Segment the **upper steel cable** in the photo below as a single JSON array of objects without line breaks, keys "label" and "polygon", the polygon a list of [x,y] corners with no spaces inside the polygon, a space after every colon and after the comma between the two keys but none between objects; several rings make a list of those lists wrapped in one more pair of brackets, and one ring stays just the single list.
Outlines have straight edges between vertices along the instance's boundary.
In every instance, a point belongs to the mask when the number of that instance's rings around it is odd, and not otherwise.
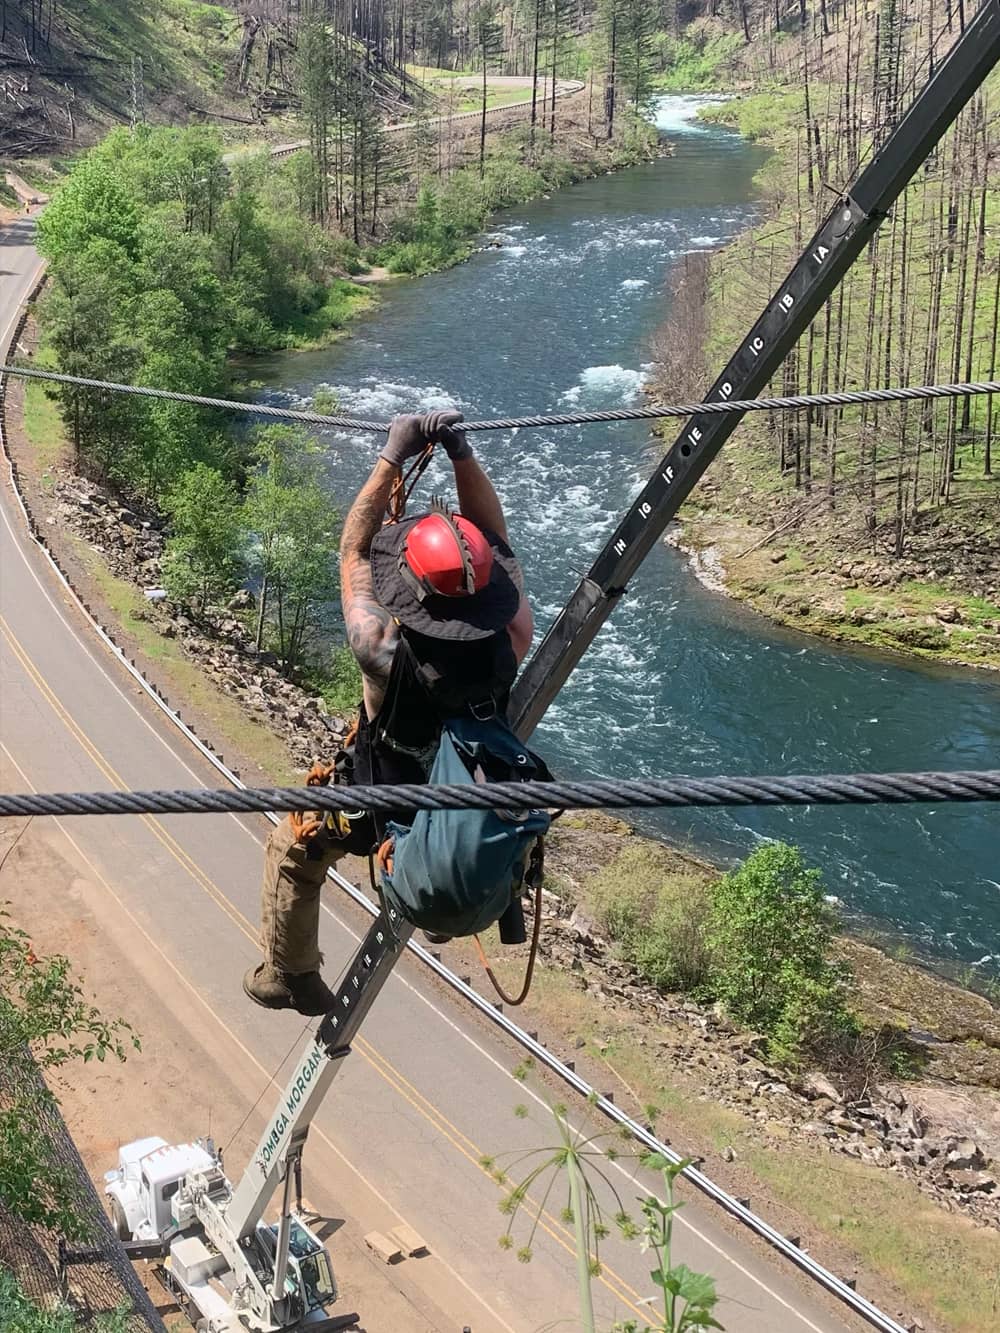
[{"label": "upper steel cable", "polygon": [[[674,418],[759,411],[792,411],[815,407],[844,407],[864,404],[962,398],[1000,393],[1000,380],[936,385],[908,386],[794,396],[665,405],[577,413],[553,414],[463,422],[461,429],[467,432],[540,428]],[[377,433],[389,431],[390,423],[276,407],[268,404],[243,402],[68,375],[36,368],[1,366],[0,383],[5,375],[21,378],[43,380],[75,387],[172,401],[253,416],[261,416],[353,431]]]},{"label": "upper steel cable", "polygon": [[1000,801],[1000,770],[838,775],[793,775],[785,777],[674,777],[661,779],[446,784],[244,789],[236,790],[107,791],[82,793],[0,794],[0,815],[101,815],[335,810],[392,813],[442,809],[621,808],[960,803]]}]

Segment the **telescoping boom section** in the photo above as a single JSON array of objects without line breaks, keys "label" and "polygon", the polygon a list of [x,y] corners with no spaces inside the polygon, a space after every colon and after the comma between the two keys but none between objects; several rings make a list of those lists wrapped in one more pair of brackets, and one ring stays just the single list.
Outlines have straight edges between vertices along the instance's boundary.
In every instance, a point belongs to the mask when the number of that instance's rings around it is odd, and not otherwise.
[{"label": "telescoping boom section", "polygon": [[299,1157],[314,1116],[340,1066],[341,1059],[349,1053],[349,1045],[394,966],[413,929],[388,907],[373,923],[337,993],[333,1009],[321,1020],[316,1033],[308,1042],[287,1085],[271,1115],[227,1210],[228,1225],[240,1240],[252,1234],[280,1180],[285,1177],[288,1164]]},{"label": "telescoping boom section", "polygon": [[[301,1160],[310,1125],[360,1026],[412,933],[412,927],[387,906],[375,919],[337,991],[333,1007],[307,1041],[239,1183],[234,1188],[224,1173],[221,1156],[209,1141],[172,1148],[159,1138],[143,1139],[119,1150],[119,1168],[106,1176],[112,1212],[127,1249],[136,1256],[164,1258],[161,1279],[195,1323],[209,1333],[328,1333],[355,1325],[357,1314],[329,1314],[338,1297],[330,1259],[323,1245],[301,1217]],[[262,1218],[278,1185],[283,1188],[278,1223],[265,1223]]]}]

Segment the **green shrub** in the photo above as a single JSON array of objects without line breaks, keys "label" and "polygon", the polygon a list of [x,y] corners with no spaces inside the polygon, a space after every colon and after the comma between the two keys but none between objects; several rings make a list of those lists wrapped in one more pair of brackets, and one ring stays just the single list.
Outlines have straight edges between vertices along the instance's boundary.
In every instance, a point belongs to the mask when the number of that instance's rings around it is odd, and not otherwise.
[{"label": "green shrub", "polygon": [[[53,1309],[42,1309],[31,1301],[20,1288],[12,1274],[0,1268],[0,1328],[6,1333],[71,1333],[78,1326],[73,1312],[65,1306],[57,1306]],[[94,1333],[127,1333],[131,1321],[128,1309],[124,1308],[118,1313],[99,1315],[90,1326]]]},{"label": "green shrub", "polygon": [[633,965],[643,978],[663,990],[695,990],[705,981],[707,966],[704,925],[709,904],[707,886],[698,875],[672,872],[667,865],[665,853],[649,843],[640,843],[625,849],[612,863],[586,883],[584,899],[620,950],[623,959]]},{"label": "green shrub", "polygon": [[666,33],[658,34],[656,40],[656,58],[662,71],[652,78],[656,89],[687,91],[718,88],[726,82],[724,73],[734,55],[744,44],[740,33],[713,33],[696,27],[681,37],[674,37]]},{"label": "green shrub", "polygon": [[350,647],[346,643],[334,648],[326,664],[316,659],[308,664],[303,673],[304,683],[322,696],[330,713],[337,718],[350,721],[356,719],[363,690],[363,682],[360,669]]},{"label": "green shrub", "polygon": [[798,850],[780,842],[758,848],[739,868],[715,883],[705,933],[711,957],[710,997],[721,1001],[734,1019],[768,1036],[772,1056],[792,1065],[807,1056],[818,1057],[858,1031],[857,1021],[847,1008],[846,997],[849,970],[828,960],[836,923],[835,915],[825,900],[820,872],[806,867]]}]

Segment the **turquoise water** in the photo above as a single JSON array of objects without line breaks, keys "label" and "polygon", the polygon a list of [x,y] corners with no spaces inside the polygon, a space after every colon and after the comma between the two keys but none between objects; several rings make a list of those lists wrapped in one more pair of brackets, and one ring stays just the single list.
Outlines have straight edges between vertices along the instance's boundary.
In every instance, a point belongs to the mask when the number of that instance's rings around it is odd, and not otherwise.
[{"label": "turquoise water", "polygon": [[[664,283],[684,253],[715,247],[747,224],[754,212],[752,178],[762,154],[727,131],[692,123],[698,98],[662,98],[658,118],[677,146],[674,157],[586,183],[503,216],[491,238],[502,242],[453,270],[386,290],[381,307],[345,342],[322,352],[287,359],[271,374],[273,401],[307,402],[319,383],[334,387],[345,411],[371,417],[458,403],[471,417],[623,405],[637,400],[649,358],[649,339],[667,311]],[[821,642],[780,628],[699,584],[682,555],[662,545],[654,551],[536,735],[555,768],[567,774],[644,775],[994,767],[1000,762],[1000,683],[980,673],[937,670]],[[829,892],[921,949],[992,972],[1000,969],[1000,839],[995,808],[955,807],[666,812],[643,821],[724,860],[738,857],[767,837],[795,841],[824,872]],[[649,465],[649,436],[641,424],[477,436],[475,445],[505,500],[514,544],[523,559],[539,629],[544,630],[637,491]],[[372,438],[323,432],[331,485],[346,507],[375,456]],[[447,474],[438,469],[425,482],[425,492],[447,489]]]}]

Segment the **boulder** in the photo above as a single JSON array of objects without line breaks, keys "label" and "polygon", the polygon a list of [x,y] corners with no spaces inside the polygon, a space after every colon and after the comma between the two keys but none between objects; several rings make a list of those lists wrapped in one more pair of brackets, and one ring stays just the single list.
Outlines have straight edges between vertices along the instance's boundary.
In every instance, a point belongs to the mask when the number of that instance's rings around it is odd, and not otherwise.
[{"label": "boulder", "polygon": [[974,1141],[966,1137],[956,1141],[947,1153],[945,1159],[945,1168],[951,1172],[966,1170],[977,1170],[985,1166],[985,1159],[983,1153]]},{"label": "boulder", "polygon": [[995,1177],[988,1172],[983,1170],[962,1169],[950,1172],[950,1178],[954,1187],[963,1192],[975,1192],[992,1193],[996,1188],[997,1183]]},{"label": "boulder", "polygon": [[800,1082],[800,1089],[806,1096],[812,1100],[824,1098],[833,1103],[841,1103],[843,1099],[831,1081],[819,1071],[814,1071],[805,1075]]}]

